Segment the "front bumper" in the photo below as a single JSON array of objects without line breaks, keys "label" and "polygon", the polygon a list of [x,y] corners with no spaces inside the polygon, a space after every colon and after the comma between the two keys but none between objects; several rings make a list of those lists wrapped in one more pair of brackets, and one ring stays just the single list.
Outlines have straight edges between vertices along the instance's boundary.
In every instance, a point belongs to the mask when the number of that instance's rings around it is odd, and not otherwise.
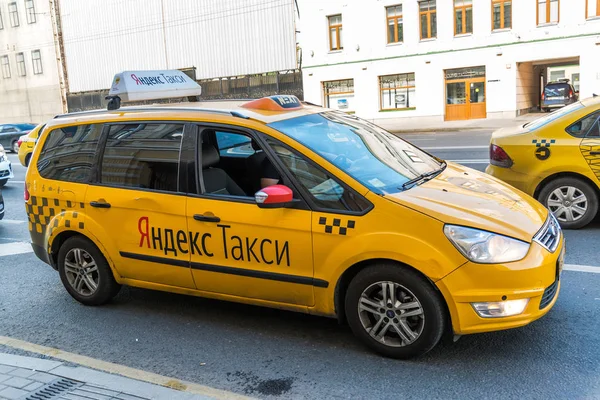
[{"label": "front bumper", "polygon": [[2,161],[4,162],[0,162],[0,180],[10,179],[14,178],[13,170],[12,169],[12,165],[10,161]]},{"label": "front bumper", "polygon": [[496,166],[489,164],[484,172],[522,191],[531,196],[533,196],[538,182],[542,180],[539,177],[514,171],[513,169]]},{"label": "front bumper", "polygon": [[[545,315],[555,305],[560,289],[559,259],[564,243],[562,236],[557,251],[551,253],[534,241],[526,258],[518,262],[503,264],[478,264],[469,262],[436,283],[446,300],[451,316],[454,334],[468,334],[502,330],[524,326]],[[479,316],[472,306],[472,302],[497,302],[524,298],[529,298],[529,302],[521,315],[497,318],[484,318]]]}]

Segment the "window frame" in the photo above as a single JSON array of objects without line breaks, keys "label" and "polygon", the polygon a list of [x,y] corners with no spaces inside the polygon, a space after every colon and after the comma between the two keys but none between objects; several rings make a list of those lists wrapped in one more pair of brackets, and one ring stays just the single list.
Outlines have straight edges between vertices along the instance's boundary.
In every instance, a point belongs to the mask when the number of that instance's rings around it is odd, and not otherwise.
[{"label": "window frame", "polygon": [[[37,49],[36,50],[32,50],[31,55],[32,53],[32,66],[33,74],[35,75],[39,75],[43,74],[43,67],[41,54],[41,50]],[[35,58],[35,54],[39,54],[39,58]],[[39,73],[37,68],[36,67],[38,63],[39,65]]]},{"label": "window frame", "polygon": [[[392,44],[403,43],[403,39],[398,38],[398,20],[401,20],[400,24],[403,28],[403,6],[400,2],[400,4],[392,5],[385,7],[386,24],[386,30],[387,44]],[[396,9],[397,7],[401,7],[400,15],[391,16],[393,17],[388,16],[388,10],[394,8],[392,9]],[[390,21],[393,21],[394,31],[394,40],[390,40],[389,29]]]},{"label": "window frame", "polygon": [[34,0],[24,0],[26,17],[27,24],[32,24],[37,22],[37,19],[35,9],[35,5]]},{"label": "window frame", "polygon": [[[463,0],[454,0],[454,16],[453,20],[454,32],[454,36],[471,35],[473,34],[473,3],[466,5],[462,5],[458,6],[456,5],[457,1],[465,1]],[[456,28],[457,27],[456,14],[457,10],[461,10],[462,18],[462,27],[463,33],[457,33]],[[471,8],[471,31],[469,32],[466,31],[467,25],[467,9]]]},{"label": "window frame", "polygon": [[[8,3],[9,17],[10,24],[12,28],[15,28],[20,26],[20,22],[18,12],[18,7],[17,3],[13,1],[14,2]],[[11,10],[11,6],[14,6],[14,10],[12,12]]]},{"label": "window frame", "polygon": [[[343,50],[343,46],[341,44],[341,36],[340,31],[343,25],[342,13],[336,14],[327,16],[328,26],[329,48],[329,52],[335,51],[339,51]],[[332,28],[335,28],[336,32],[337,43],[337,47],[333,48],[332,36],[331,32]],[[339,16],[342,22],[338,24],[332,24],[332,18]]]},{"label": "window frame", "polygon": [[25,60],[25,56],[23,52],[20,52],[15,54],[16,67],[17,71],[17,76],[22,77],[28,76],[27,75]]},{"label": "window frame", "polygon": [[[402,89],[406,89],[415,88],[415,97],[416,95],[416,72],[411,72],[409,73],[402,73],[383,75],[378,76],[379,86],[379,111],[382,112],[395,111],[412,110],[416,109],[416,106],[413,106],[401,108],[390,108],[382,109],[382,102],[383,92],[387,90]],[[414,79],[415,85],[413,86],[397,86],[393,88],[383,88],[381,84],[382,78],[394,76],[400,76],[402,75],[414,75]]]},{"label": "window frame", "polygon": [[[498,31],[503,30],[512,29],[513,15],[513,11],[512,7],[515,0],[492,0],[491,17],[491,23],[492,31]],[[498,3],[500,6],[500,28],[494,28],[494,7]],[[511,12],[510,21],[510,26],[508,27],[505,26],[505,10],[504,3],[510,3]]]},{"label": "window frame", "polygon": [[[600,17],[600,0],[585,0],[586,10],[586,19],[590,19],[598,17]],[[589,12],[589,5],[591,1],[596,1],[596,14],[594,15],[590,15]]]},{"label": "window frame", "polygon": [[[354,97],[355,93],[354,78],[342,78],[344,79],[339,79],[323,81],[321,82],[323,97],[323,102],[326,108],[331,108],[329,100],[329,95],[351,95]],[[334,82],[340,82],[343,81],[352,81],[352,85],[353,91],[338,92],[328,93],[326,90],[327,83]],[[349,113],[353,113],[356,111],[345,111],[341,110],[340,111]]]},{"label": "window frame", "polygon": [[0,56],[0,66],[2,70],[2,75],[3,79],[10,79],[12,75],[11,76],[10,60],[8,56],[9,55],[4,55]]},{"label": "window frame", "polygon": [[[536,0],[536,18],[537,26],[543,26],[557,24],[560,22],[560,0]],[[556,1],[558,5],[558,13],[556,21],[551,21],[551,4]],[[544,22],[540,23],[540,15],[539,11],[540,7],[540,2],[543,1],[546,3],[546,14]]]},{"label": "window frame", "polygon": [[[422,2],[429,2],[432,0],[420,0],[418,1],[419,13],[420,41],[426,40],[430,40],[437,39],[437,28],[436,31],[436,36],[432,36],[431,31],[432,31],[431,16],[432,14],[436,14],[436,25],[437,23],[437,4],[436,0],[433,0],[436,2],[434,10],[429,9],[425,11],[421,11],[420,6]],[[427,16],[427,30],[428,36],[423,38],[422,33],[423,33],[422,18],[423,14]]]}]

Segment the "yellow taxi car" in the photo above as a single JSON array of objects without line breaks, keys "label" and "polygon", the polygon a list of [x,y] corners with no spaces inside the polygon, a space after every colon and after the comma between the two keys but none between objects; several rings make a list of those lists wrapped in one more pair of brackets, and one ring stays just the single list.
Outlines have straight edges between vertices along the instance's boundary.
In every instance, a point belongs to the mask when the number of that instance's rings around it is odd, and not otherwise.
[{"label": "yellow taxi car", "polygon": [[18,154],[18,158],[20,162],[24,167],[28,167],[34,147],[38,139],[39,133],[43,128],[44,124],[40,124],[29,132],[28,134],[21,137],[18,142],[19,149]]},{"label": "yellow taxi car", "polygon": [[302,103],[295,96],[276,96],[245,102],[161,105],[120,108],[120,101],[136,101],[153,97],[189,96],[195,83],[178,71],[149,72],[140,71],[118,74],[111,89],[110,109],[62,115],[47,123],[35,149],[26,178],[25,197],[33,248],[38,257],[58,270],[62,283],[73,298],[86,305],[106,304],[125,285],[245,303],[337,318],[347,322],[358,338],[371,349],[388,357],[409,358],[431,350],[445,333],[459,335],[521,327],[545,315],[557,301],[565,244],[557,220],[537,201],[491,176],[435,158],[380,128],[355,116]]},{"label": "yellow taxi car", "polygon": [[534,121],[515,128],[505,128],[493,133],[490,148],[490,166],[486,169],[487,173],[508,183],[537,199],[553,213],[563,228],[574,229],[583,227],[590,223],[597,214],[600,195],[600,97],[594,97],[570,105]]}]

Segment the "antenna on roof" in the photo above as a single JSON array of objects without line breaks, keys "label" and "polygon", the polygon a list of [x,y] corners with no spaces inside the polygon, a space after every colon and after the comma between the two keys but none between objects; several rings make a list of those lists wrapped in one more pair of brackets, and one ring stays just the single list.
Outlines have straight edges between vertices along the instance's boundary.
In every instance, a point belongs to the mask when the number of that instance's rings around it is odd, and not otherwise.
[{"label": "antenna on roof", "polygon": [[105,99],[108,100],[107,110],[116,110],[120,108],[121,102],[134,102],[186,97],[197,99],[201,94],[201,88],[199,84],[183,72],[178,70],[161,70],[157,71],[125,71],[115,75],[111,88],[108,95]]}]

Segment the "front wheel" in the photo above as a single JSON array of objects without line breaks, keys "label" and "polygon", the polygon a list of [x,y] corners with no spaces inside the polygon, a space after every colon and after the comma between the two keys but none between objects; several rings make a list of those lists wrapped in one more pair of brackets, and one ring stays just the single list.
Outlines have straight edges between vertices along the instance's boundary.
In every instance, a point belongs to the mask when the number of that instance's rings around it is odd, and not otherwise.
[{"label": "front wheel", "polygon": [[75,236],[66,240],[59,250],[58,257],[58,268],[61,280],[66,289],[73,298],[85,305],[100,305],[109,301],[118,293],[120,286],[115,280],[111,270],[105,258],[95,245],[87,239],[79,236]]},{"label": "front wheel", "polygon": [[593,187],[583,180],[575,178],[560,178],[550,182],[544,186],[537,199],[552,212],[559,222],[562,227],[566,229],[579,229],[589,224],[597,214],[599,202],[597,192]]},{"label": "front wheel", "polygon": [[369,348],[387,357],[405,359],[415,357],[426,353],[435,347],[442,337],[446,324],[443,299],[427,280],[409,268],[392,264],[379,264],[367,268],[359,272],[351,282],[346,295],[345,310],[348,322],[354,334]]}]

